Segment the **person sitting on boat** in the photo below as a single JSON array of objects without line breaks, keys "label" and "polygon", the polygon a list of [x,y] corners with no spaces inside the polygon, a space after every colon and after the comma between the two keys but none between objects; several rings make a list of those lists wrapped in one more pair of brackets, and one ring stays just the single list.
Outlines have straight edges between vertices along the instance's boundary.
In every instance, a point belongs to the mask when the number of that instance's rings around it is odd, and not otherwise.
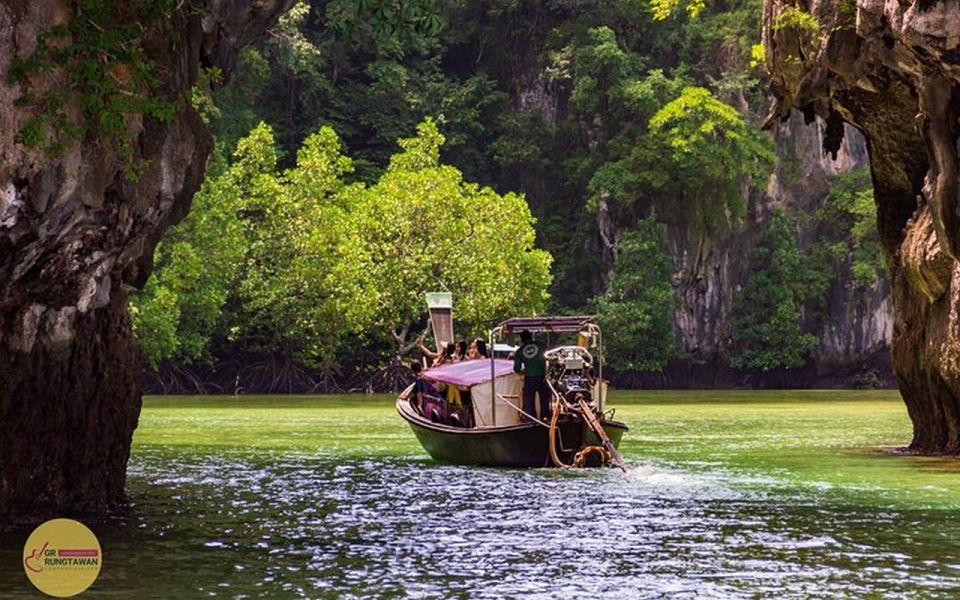
[{"label": "person sitting on boat", "polygon": [[430,350],[423,345],[421,340],[418,340],[417,345],[423,354],[432,360],[431,368],[433,367],[437,367],[455,362],[454,357],[456,349],[456,345],[452,342],[450,342],[438,352],[434,352]]},{"label": "person sitting on boat", "polygon": [[454,362],[461,362],[468,359],[468,346],[466,340],[460,340],[456,346],[456,351],[455,358]]},{"label": "person sitting on boat", "polygon": [[410,366],[411,370],[415,376],[415,380],[413,384],[401,397],[405,400],[409,400],[416,410],[422,414],[423,408],[423,402],[424,382],[421,377],[422,365],[419,360],[413,360]]},{"label": "person sitting on boat", "polygon": [[468,351],[468,359],[485,359],[489,358],[486,344],[484,340],[480,338],[476,338],[472,342]]},{"label": "person sitting on boat", "polygon": [[514,365],[514,372],[524,375],[523,389],[523,419],[528,422],[536,412],[535,395],[539,395],[540,409],[540,419],[546,421],[550,419],[552,394],[546,380],[546,362],[543,355],[544,349],[542,345],[535,341],[529,330],[523,330],[520,335],[521,345],[515,352]]}]

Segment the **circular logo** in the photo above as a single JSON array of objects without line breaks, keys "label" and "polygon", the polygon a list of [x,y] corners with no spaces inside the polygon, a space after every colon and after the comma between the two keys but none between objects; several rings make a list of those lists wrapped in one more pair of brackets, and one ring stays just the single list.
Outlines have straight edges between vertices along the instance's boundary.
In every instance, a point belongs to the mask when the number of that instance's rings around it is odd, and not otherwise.
[{"label": "circular logo", "polygon": [[522,353],[525,358],[530,359],[536,356],[539,350],[537,346],[531,344],[524,347]]},{"label": "circular logo", "polygon": [[48,521],[36,528],[27,539],[23,552],[23,567],[30,581],[38,590],[48,595],[61,598],[74,596],[83,592],[97,579],[102,565],[102,552],[98,539],[88,527],[74,520],[61,518]]}]

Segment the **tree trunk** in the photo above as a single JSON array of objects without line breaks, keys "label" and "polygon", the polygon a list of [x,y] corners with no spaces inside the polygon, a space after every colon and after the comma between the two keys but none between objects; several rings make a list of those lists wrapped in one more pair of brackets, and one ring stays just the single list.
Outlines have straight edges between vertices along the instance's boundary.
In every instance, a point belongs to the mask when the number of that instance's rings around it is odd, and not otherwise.
[{"label": "tree trunk", "polygon": [[[119,145],[92,132],[52,153],[22,145],[15,139],[32,117],[42,115],[43,105],[22,99],[26,91],[7,77],[14,59],[34,56],[40,33],[77,19],[78,3],[71,0],[0,0],[0,361],[0,524],[58,514],[101,511],[122,497],[126,463],[141,404],[140,367],[127,312],[124,285],[142,286],[151,272],[153,250],[165,228],[183,218],[201,181],[212,140],[187,98],[201,65],[228,69],[238,48],[271,25],[293,0],[175,2],[176,12],[142,29],[141,39],[126,42],[140,45],[161,82],[149,95],[170,99],[172,107],[183,106],[166,122],[140,114],[128,113],[123,122],[132,142],[132,157]],[[68,75],[73,64],[30,72],[28,82],[36,98],[48,90],[66,91],[65,114],[81,122],[82,87],[71,87]],[[131,18],[130,0],[106,3],[114,12],[96,24],[97,31],[108,32]],[[105,75],[121,81],[134,69],[120,63]],[[132,166],[138,170],[135,182],[128,178]]]},{"label": "tree trunk", "polygon": [[960,454],[960,253],[957,140],[960,91],[958,41],[960,37],[960,10],[955,3],[940,1],[893,4],[859,0],[854,12],[843,2],[828,0],[816,4],[820,33],[812,37],[801,27],[780,27],[779,17],[788,6],[812,10],[805,0],[765,1],[764,44],[777,102],[770,116],[784,118],[796,107],[809,118],[818,113],[828,124],[823,146],[834,153],[842,140],[844,120],[861,130],[868,143],[880,234],[890,272],[894,312],[892,367],[914,428],[910,450],[925,453]]}]

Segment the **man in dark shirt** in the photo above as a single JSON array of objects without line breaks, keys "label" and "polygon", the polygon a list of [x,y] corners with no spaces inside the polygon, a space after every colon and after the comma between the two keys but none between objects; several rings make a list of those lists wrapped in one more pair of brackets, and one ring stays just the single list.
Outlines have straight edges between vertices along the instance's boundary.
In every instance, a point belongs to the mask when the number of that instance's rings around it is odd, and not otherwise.
[{"label": "man in dark shirt", "polygon": [[546,421],[550,420],[552,393],[546,381],[546,362],[543,356],[544,349],[538,342],[534,341],[530,331],[525,330],[520,333],[521,345],[516,351],[514,358],[514,372],[524,374],[523,399],[524,421],[530,421],[529,415],[536,415],[536,408],[535,395],[539,394],[540,406],[540,419]]}]

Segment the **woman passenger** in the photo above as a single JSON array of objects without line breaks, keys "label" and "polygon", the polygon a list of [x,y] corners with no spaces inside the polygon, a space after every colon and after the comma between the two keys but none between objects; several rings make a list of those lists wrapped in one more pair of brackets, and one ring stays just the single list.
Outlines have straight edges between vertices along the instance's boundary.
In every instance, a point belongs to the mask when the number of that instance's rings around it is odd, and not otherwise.
[{"label": "woman passenger", "polygon": [[466,340],[462,340],[457,343],[456,352],[454,362],[460,362],[464,361],[468,359],[468,346]]},{"label": "woman passenger", "polygon": [[484,359],[489,358],[485,341],[481,338],[477,338],[472,341],[468,353],[468,359]]},{"label": "woman passenger", "polygon": [[456,362],[454,358],[456,349],[456,345],[452,342],[450,342],[438,352],[434,352],[425,347],[419,339],[417,344],[422,353],[433,361],[430,368],[438,367],[446,364],[450,364]]}]

